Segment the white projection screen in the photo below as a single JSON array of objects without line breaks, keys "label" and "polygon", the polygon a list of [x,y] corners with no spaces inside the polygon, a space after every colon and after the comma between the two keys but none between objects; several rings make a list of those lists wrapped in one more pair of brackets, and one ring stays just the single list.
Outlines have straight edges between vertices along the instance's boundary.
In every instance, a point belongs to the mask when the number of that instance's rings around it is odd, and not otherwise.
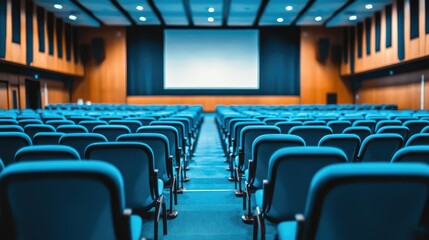
[{"label": "white projection screen", "polygon": [[219,30],[207,29],[201,30],[167,29],[164,33],[164,89],[189,89],[193,90],[202,89],[259,89],[259,31],[254,29],[250,30],[245,29],[235,30]]}]

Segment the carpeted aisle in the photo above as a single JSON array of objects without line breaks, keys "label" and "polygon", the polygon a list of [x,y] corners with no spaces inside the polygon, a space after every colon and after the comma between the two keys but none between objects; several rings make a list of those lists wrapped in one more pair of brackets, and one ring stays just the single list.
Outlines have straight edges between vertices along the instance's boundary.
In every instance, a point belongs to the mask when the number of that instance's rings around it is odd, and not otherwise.
[{"label": "carpeted aisle", "polygon": [[[224,156],[214,120],[214,114],[206,114],[204,123],[202,127],[198,145],[193,160],[190,165],[191,169],[186,173],[191,180],[185,184],[185,193],[178,196],[178,204],[174,208],[179,211],[178,217],[168,221],[168,235],[162,235],[162,224],[160,224],[159,235],[161,239],[172,239],[176,240],[189,239],[193,240],[198,239],[216,240],[221,239],[251,239],[253,227],[245,224],[241,221],[242,209],[242,199],[234,196],[234,183],[227,181],[228,173],[225,169],[226,165]],[[146,220],[143,226],[143,235],[152,238],[153,222]],[[267,232],[272,233],[274,230],[273,226],[268,226]],[[267,234],[267,239],[274,239],[274,234]]]}]

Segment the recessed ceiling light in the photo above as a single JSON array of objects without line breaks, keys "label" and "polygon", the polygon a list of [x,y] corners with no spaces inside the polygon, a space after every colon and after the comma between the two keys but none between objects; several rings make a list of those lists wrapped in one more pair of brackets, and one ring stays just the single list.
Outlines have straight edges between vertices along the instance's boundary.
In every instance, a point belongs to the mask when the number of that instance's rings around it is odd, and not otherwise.
[{"label": "recessed ceiling light", "polygon": [[216,10],[212,7],[209,7],[208,10],[208,12],[212,13],[213,12]]},{"label": "recessed ceiling light", "polygon": [[208,22],[214,22],[214,18],[213,17],[209,17],[208,20]]},{"label": "recessed ceiling light", "polygon": [[139,18],[140,21],[144,22],[148,19],[146,17],[142,16]]},{"label": "recessed ceiling light", "polygon": [[139,11],[143,11],[144,9],[144,7],[140,5],[136,6],[136,9]]},{"label": "recessed ceiling light", "polygon": [[293,9],[293,7],[291,6],[286,6],[285,9],[287,11],[292,11]]},{"label": "recessed ceiling light", "polygon": [[63,7],[61,4],[54,4],[54,8],[61,10]]},{"label": "recessed ceiling light", "polygon": [[281,23],[285,20],[283,18],[277,18],[277,22]]},{"label": "recessed ceiling light", "polygon": [[319,22],[320,20],[321,22],[323,18],[321,16],[317,16],[316,18],[315,16],[315,21]]},{"label": "recessed ceiling light", "polygon": [[366,4],[365,6],[366,10],[367,8],[368,10],[373,8],[373,5],[371,4]]},{"label": "recessed ceiling light", "polygon": [[77,20],[77,16],[73,15],[69,15],[69,19],[73,21],[76,21]]},{"label": "recessed ceiling light", "polygon": [[353,21],[357,20],[357,16],[355,15],[351,15],[350,17],[349,15],[349,20],[352,21]]}]

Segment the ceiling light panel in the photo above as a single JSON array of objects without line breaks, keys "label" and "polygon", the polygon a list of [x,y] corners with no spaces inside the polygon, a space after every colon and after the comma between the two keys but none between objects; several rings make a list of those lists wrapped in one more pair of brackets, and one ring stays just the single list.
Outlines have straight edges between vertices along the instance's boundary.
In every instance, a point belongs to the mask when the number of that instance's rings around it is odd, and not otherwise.
[{"label": "ceiling light panel", "polygon": [[[160,25],[161,23],[160,21],[147,1],[148,0],[117,0],[117,1],[125,11],[127,11],[136,24],[141,25]],[[142,19],[146,19],[143,22]]]},{"label": "ceiling light panel", "polygon": [[262,0],[231,0],[231,3],[229,12],[229,16],[227,20],[227,25],[230,26],[252,26],[255,22],[258,11],[261,5]]},{"label": "ceiling light panel", "polygon": [[[316,0],[306,12],[298,19],[297,24],[298,25],[323,25],[325,21],[331,17],[335,12],[338,9],[345,5],[348,1],[349,0]],[[319,21],[314,20],[319,16],[323,19]]]},{"label": "ceiling light panel", "polygon": [[[223,17],[223,0],[189,0],[192,15],[192,19],[195,26],[220,26],[222,25]],[[211,7],[214,8],[214,12],[210,12],[207,10]],[[213,22],[209,22],[207,18],[212,17],[214,21]]]},{"label": "ceiling light panel", "polygon": [[[371,17],[374,13],[383,9],[387,5],[391,4],[391,0],[371,0],[370,2],[367,0],[356,0],[351,4],[344,9],[338,14],[326,23],[326,26],[330,27],[339,26],[351,26],[356,24],[366,18]],[[365,6],[369,3],[371,3],[373,9],[367,9]],[[349,20],[351,15],[356,15],[357,20]]]},{"label": "ceiling light panel", "polygon": [[[51,0],[34,0],[35,4],[45,9],[46,11],[53,12],[56,17],[63,19],[64,22],[77,26],[81,26],[96,27],[100,26],[99,22],[86,13],[76,5],[69,0],[57,0],[54,2]],[[77,19],[74,21],[69,19],[70,14],[77,16]],[[56,9],[53,4],[60,4],[62,7],[62,9]]]},{"label": "ceiling light panel", "polygon": [[[307,0],[291,0],[287,1],[281,0],[272,0],[268,2],[268,3],[263,13],[259,22],[259,26],[273,26],[290,25],[296,18],[301,11],[302,11],[309,1]],[[285,10],[286,6],[292,6],[293,9],[290,11]],[[283,22],[278,22],[277,19],[279,18],[283,18]]]},{"label": "ceiling light panel", "polygon": [[131,24],[126,16],[109,0],[96,0],[98,1],[90,0],[79,0],[79,1],[82,5],[88,9],[99,19],[105,24],[108,25],[117,25],[126,26],[131,25]]},{"label": "ceiling light panel", "polygon": [[166,24],[166,25],[175,26],[188,26],[189,24],[183,3],[183,1],[159,0],[155,0],[154,2],[156,6],[161,13]]}]

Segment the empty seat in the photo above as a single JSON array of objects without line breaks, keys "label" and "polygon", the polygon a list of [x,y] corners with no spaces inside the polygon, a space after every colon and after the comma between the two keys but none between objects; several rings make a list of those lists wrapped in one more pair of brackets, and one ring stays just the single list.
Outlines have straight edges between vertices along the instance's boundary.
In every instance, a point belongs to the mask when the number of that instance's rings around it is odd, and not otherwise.
[{"label": "empty seat", "polygon": [[381,128],[385,126],[401,126],[402,124],[402,122],[398,120],[381,120],[379,121],[378,121],[375,128],[375,132],[376,132]]},{"label": "empty seat", "polygon": [[3,132],[20,132],[24,133],[24,129],[21,126],[17,125],[0,125],[0,133]]},{"label": "empty seat", "polygon": [[392,163],[403,162],[419,162],[429,164],[429,146],[425,146],[419,145],[421,146],[411,146],[405,147],[401,149],[396,152],[392,159]]},{"label": "empty seat", "polygon": [[24,147],[18,150],[15,156],[14,161],[16,162],[27,161],[62,160],[80,160],[80,157],[78,153],[75,149],[68,146],[54,145],[40,145],[38,146],[30,146]]},{"label": "empty seat", "polygon": [[55,162],[21,163],[10,166],[0,175],[0,200],[1,204],[0,235],[1,239],[40,239],[49,240],[62,239],[66,240],[81,239],[140,239],[142,220],[136,216],[129,216],[130,212],[124,208],[123,181],[120,172],[112,165],[101,162],[79,162],[57,161]]},{"label": "empty seat", "polygon": [[0,125],[18,125],[18,121],[14,119],[0,119]]},{"label": "empty seat", "polygon": [[411,136],[413,135],[421,132],[424,127],[429,126],[429,121],[421,120],[409,120],[403,123],[403,125],[409,129],[409,136]]},{"label": "empty seat", "polygon": [[116,139],[119,135],[131,133],[131,132],[127,126],[119,125],[98,125],[93,128],[93,133],[98,133],[106,137],[109,142],[113,142],[117,140]]},{"label": "empty seat", "polygon": [[69,146],[73,148],[78,152],[81,159],[84,159],[85,150],[90,144],[100,142],[107,142],[107,138],[100,134],[94,133],[68,133],[70,134],[66,134],[59,139],[59,143],[62,145]]},{"label": "empty seat", "polygon": [[131,133],[136,133],[138,128],[142,126],[142,123],[140,121],[136,120],[132,120],[126,119],[128,120],[113,120],[109,121],[109,124],[114,125],[122,125],[126,126],[130,129]]},{"label": "empty seat", "polygon": [[288,134],[291,128],[295,127],[296,126],[302,126],[302,122],[298,121],[281,121],[283,122],[278,122],[274,125],[281,129],[281,133],[284,134]]},{"label": "empty seat", "polygon": [[78,125],[60,125],[62,126],[58,126],[56,130],[57,132],[68,133],[88,133],[88,131],[84,126]]},{"label": "empty seat", "polygon": [[89,133],[91,133],[92,132],[94,127],[97,126],[101,125],[105,125],[109,124],[105,121],[97,120],[82,120],[84,121],[80,121],[78,124],[85,127],[85,129],[86,127]]},{"label": "empty seat", "polygon": [[375,128],[377,123],[375,120],[358,120],[354,122],[353,122],[352,126],[361,127],[367,127],[369,128],[371,133],[375,132]]},{"label": "empty seat", "polygon": [[372,135],[371,134],[371,130],[369,127],[363,126],[351,126],[353,127],[349,127],[345,129],[344,129],[343,133],[348,134],[353,134],[358,135],[362,143],[368,136]]},{"label": "empty seat", "polygon": [[321,138],[325,136],[325,135],[332,134],[332,130],[329,127],[325,126],[297,126],[290,129],[289,134],[291,134],[299,136],[304,139],[305,143],[306,141],[306,146],[317,146]]},{"label": "empty seat", "polygon": [[42,132],[35,134],[33,138],[33,144],[36,145],[55,145],[59,144],[59,141],[60,137],[64,135],[64,133],[56,132]]},{"label": "empty seat", "polygon": [[273,118],[268,118],[264,119],[264,123],[265,121],[266,125],[270,125],[272,126],[276,124],[277,122],[281,122],[289,120],[286,118],[279,118],[271,117]]},{"label": "empty seat", "polygon": [[39,124],[30,124],[24,127],[24,131],[31,139],[35,136],[34,135],[40,132],[56,132],[55,128],[49,125]]},{"label": "empty seat", "polygon": [[24,128],[26,125],[33,124],[43,124],[43,122],[39,119],[23,119],[18,121],[18,125]]},{"label": "empty seat", "polygon": [[385,126],[378,129],[377,134],[384,133],[395,133],[400,135],[404,140],[407,139],[408,139],[409,134],[409,130],[407,127],[403,126]]},{"label": "empty seat", "polygon": [[407,141],[405,146],[423,145],[428,145],[429,147],[429,133],[418,133],[411,136],[410,137]]},{"label": "empty seat", "polygon": [[278,235],[280,240],[305,239],[318,239],[377,240],[381,239],[400,240],[427,239],[427,225],[428,217],[426,213],[428,201],[429,183],[429,167],[418,164],[398,164],[368,163],[366,164],[338,164],[327,167],[318,172],[312,181],[305,211],[298,217],[299,221],[291,221],[280,223],[278,227]]},{"label": "empty seat", "polygon": [[340,149],[346,154],[348,162],[352,162],[354,161],[359,150],[360,144],[360,139],[357,135],[353,134],[348,134],[344,133],[342,134],[333,134],[327,135],[322,138],[319,143],[319,146],[324,146],[335,147]]},{"label": "empty seat", "polygon": [[7,166],[13,163],[16,152],[20,149],[27,146],[31,146],[32,142],[30,138],[25,134],[20,132],[0,132],[0,157],[3,161],[3,165]]},{"label": "empty seat", "polygon": [[351,125],[350,121],[342,120],[335,120],[327,123],[327,126],[331,128],[334,135],[335,134],[343,133],[344,129],[351,126]]},{"label": "empty seat", "polygon": [[45,124],[50,125],[57,129],[59,126],[66,125],[75,125],[75,123],[71,120],[49,120],[45,122],[47,123]]},{"label": "empty seat", "polygon": [[375,134],[368,137],[362,142],[357,158],[358,161],[365,162],[390,162],[392,158],[396,151],[402,147],[403,141],[402,137],[400,135],[391,133],[387,133],[385,134]]}]

